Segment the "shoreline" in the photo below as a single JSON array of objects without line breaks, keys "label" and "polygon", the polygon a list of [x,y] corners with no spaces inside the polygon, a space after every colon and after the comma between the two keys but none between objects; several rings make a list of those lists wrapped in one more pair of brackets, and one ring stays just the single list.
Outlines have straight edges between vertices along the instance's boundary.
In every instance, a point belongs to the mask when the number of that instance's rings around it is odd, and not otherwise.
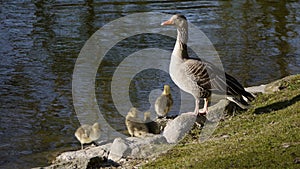
[{"label": "shoreline", "polygon": [[[100,146],[92,147],[82,150],[64,152],[57,156],[50,166],[44,167],[37,167],[33,169],[74,168],[87,168],[91,167],[98,168],[133,168],[145,163],[145,161],[153,160],[172,148],[184,138],[185,134],[193,128],[193,125],[192,121],[197,121],[192,115],[186,115],[187,119],[175,121],[173,127],[171,123],[185,114],[183,113],[174,120],[170,120],[171,122],[167,124],[173,128],[180,124],[192,124],[192,125],[186,125],[179,129],[177,128],[172,130],[164,131],[163,134],[149,136],[143,139],[133,137],[121,138],[117,138],[112,142]],[[276,93],[289,87],[289,85],[295,78],[298,83],[300,75],[291,75],[265,85],[262,85],[245,88],[247,91],[256,95]],[[223,106],[228,109],[230,101],[222,101],[210,107],[210,111],[219,111]],[[177,130],[185,130],[179,134],[180,136],[173,137],[178,133]],[[200,125],[204,125],[205,121],[200,119]],[[161,149],[162,145],[167,147],[165,149]],[[158,151],[161,152],[154,154],[152,153]],[[226,135],[221,138],[226,139]],[[226,111],[232,111],[232,109]],[[165,130],[167,130],[166,126]]]}]

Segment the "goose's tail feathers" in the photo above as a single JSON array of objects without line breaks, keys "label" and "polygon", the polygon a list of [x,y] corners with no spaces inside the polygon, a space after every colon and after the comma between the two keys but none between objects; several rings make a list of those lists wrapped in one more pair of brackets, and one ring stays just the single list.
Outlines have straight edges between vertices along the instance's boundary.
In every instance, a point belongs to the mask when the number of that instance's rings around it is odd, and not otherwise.
[{"label": "goose's tail feathers", "polygon": [[[229,95],[228,99],[236,103],[241,107],[243,108],[243,104],[245,108],[250,105],[247,103],[255,99],[253,95],[245,90],[243,86],[234,78],[231,76],[227,74],[225,74],[227,86],[227,95]],[[229,99],[230,95],[232,99]]]}]

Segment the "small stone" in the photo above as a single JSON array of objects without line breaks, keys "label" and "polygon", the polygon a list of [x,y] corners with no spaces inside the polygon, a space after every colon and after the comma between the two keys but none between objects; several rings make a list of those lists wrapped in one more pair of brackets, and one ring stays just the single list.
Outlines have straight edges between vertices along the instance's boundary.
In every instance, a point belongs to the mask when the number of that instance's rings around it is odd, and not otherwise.
[{"label": "small stone", "polygon": [[296,164],[300,164],[300,157],[296,157],[294,160],[295,165]]},{"label": "small stone", "polygon": [[225,139],[231,137],[228,135],[223,135],[222,138]]},{"label": "small stone", "polygon": [[290,147],[290,144],[288,143],[283,143],[282,146],[283,148],[287,148]]}]

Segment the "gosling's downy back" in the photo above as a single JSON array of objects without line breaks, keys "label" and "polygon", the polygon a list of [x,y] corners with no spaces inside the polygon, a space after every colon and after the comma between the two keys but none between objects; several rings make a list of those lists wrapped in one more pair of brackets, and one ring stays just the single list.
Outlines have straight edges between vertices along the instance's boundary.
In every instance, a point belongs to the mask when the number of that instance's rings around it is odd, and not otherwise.
[{"label": "gosling's downy back", "polygon": [[160,117],[165,117],[169,111],[170,111],[173,104],[173,101],[170,89],[170,86],[168,85],[164,85],[164,90],[161,95],[162,96],[160,96],[156,99],[155,106],[155,110],[158,116],[158,117],[162,118]]},{"label": "gosling's downy back", "polygon": [[96,123],[94,123],[92,127],[92,131],[90,133],[90,137],[92,141],[95,141],[99,139],[101,134],[101,130],[100,132],[101,128],[100,125],[97,121]]},{"label": "gosling's downy back", "polygon": [[92,142],[95,141],[100,138],[101,131],[100,124],[96,122],[92,125],[84,124],[77,129],[74,135],[76,135],[75,136],[81,144],[81,148],[83,149],[83,144],[87,144]]},{"label": "gosling's downy back", "polygon": [[144,122],[140,120],[137,116],[138,110],[135,108],[131,108],[126,117],[125,122],[127,128],[129,133],[132,137],[134,136],[139,137],[143,137],[148,133],[148,129]]}]

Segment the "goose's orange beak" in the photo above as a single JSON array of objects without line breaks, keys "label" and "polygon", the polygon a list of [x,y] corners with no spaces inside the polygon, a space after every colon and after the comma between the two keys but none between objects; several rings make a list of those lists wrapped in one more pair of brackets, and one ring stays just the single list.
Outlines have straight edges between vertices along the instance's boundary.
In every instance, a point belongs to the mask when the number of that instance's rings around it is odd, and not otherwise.
[{"label": "goose's orange beak", "polygon": [[166,21],[160,24],[163,25],[173,25],[174,24],[172,20],[167,20],[169,21]]}]

